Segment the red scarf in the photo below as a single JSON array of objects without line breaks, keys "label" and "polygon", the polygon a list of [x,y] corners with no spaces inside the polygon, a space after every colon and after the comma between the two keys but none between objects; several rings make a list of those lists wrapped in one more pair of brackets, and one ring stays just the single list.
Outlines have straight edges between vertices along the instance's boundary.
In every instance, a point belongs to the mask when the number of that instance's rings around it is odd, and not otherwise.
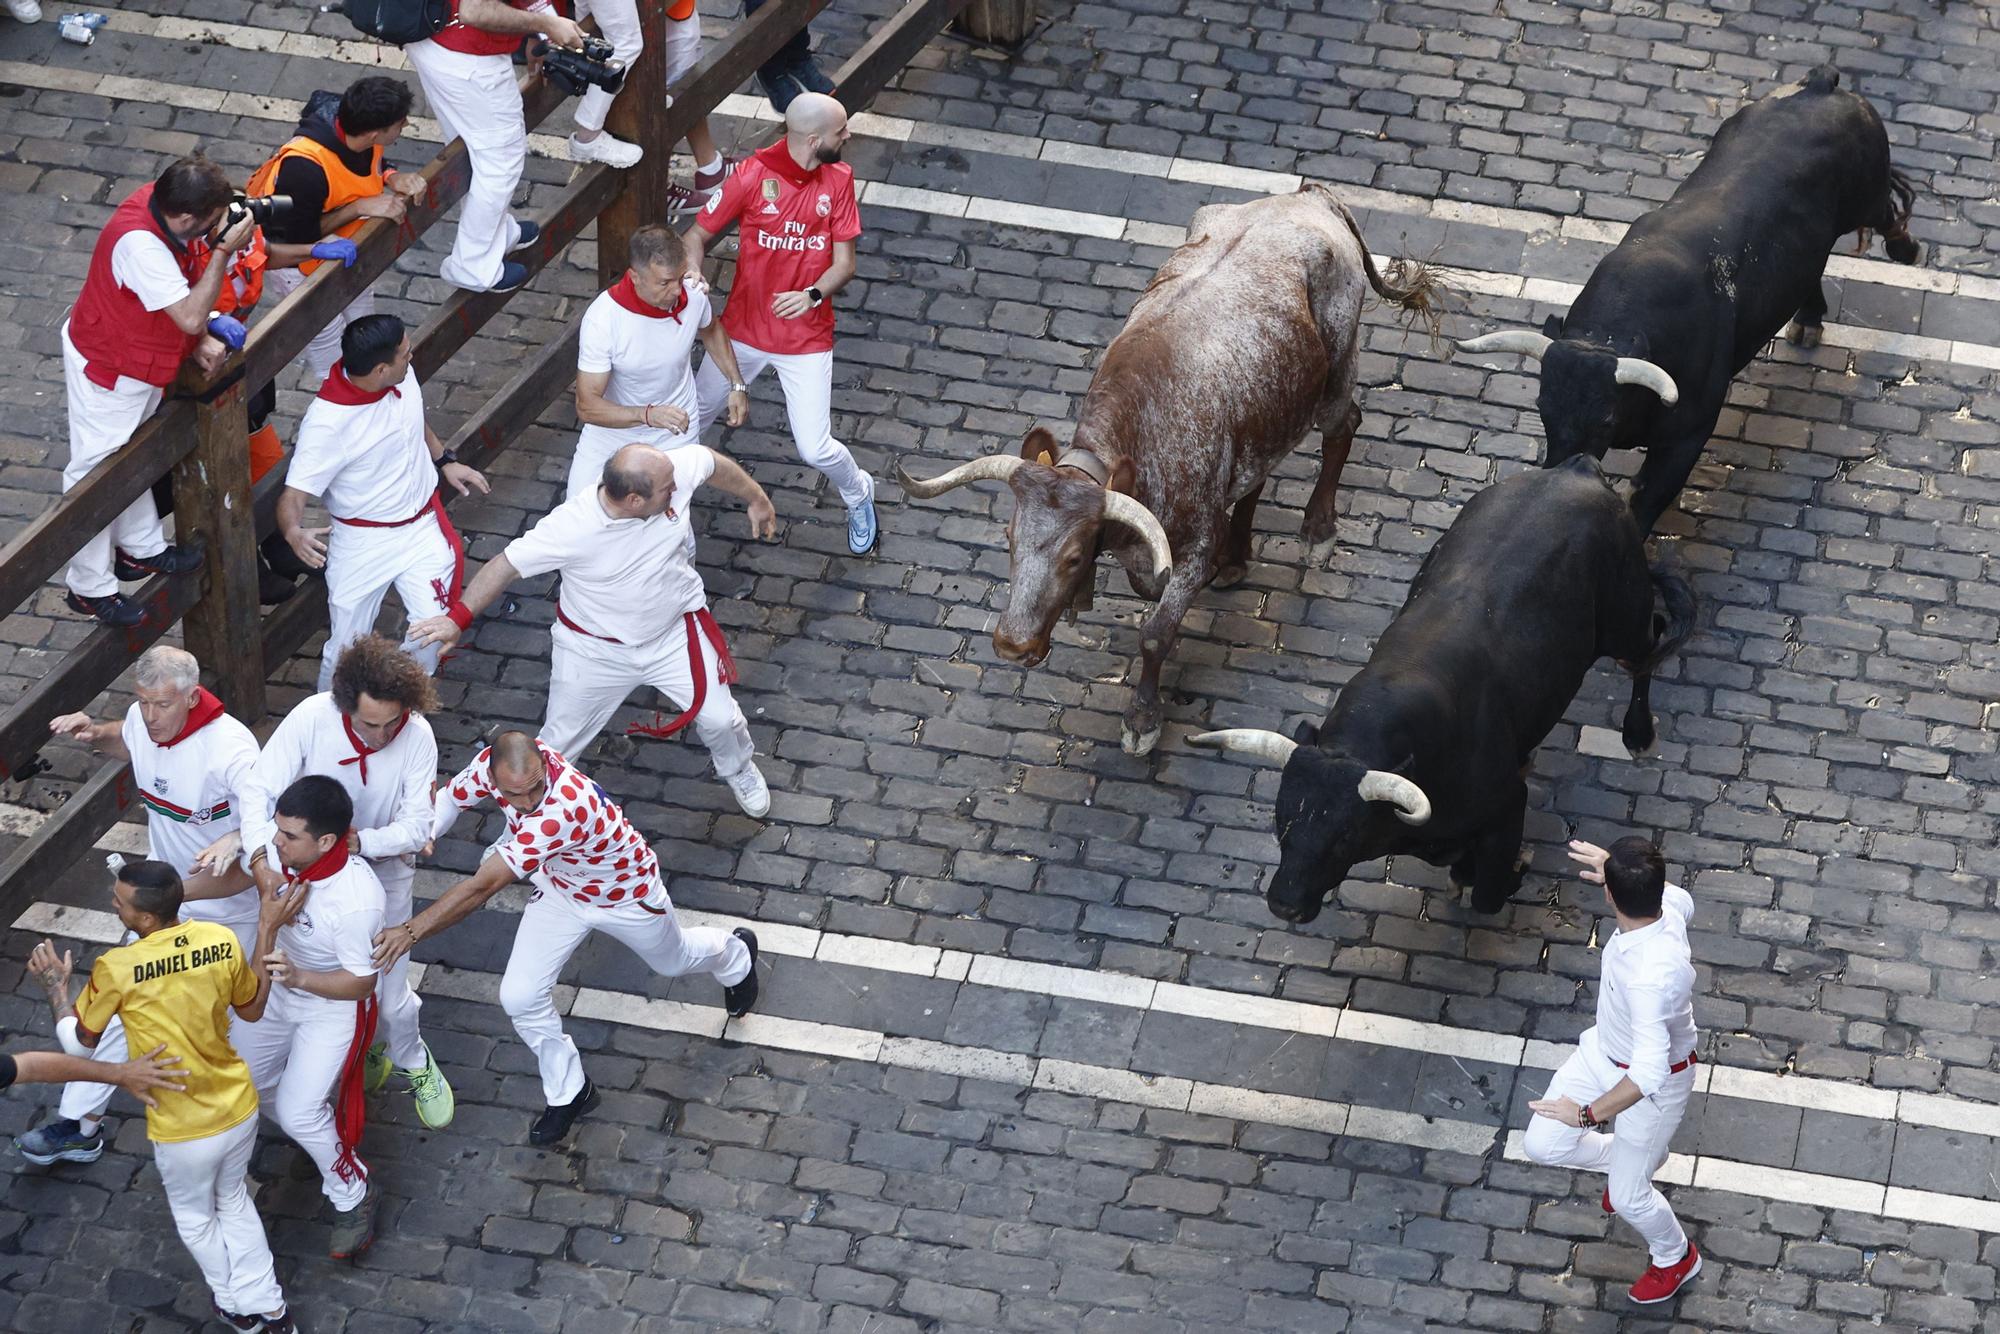
[{"label": "red scarf", "polygon": [[288,879],[293,883],[324,881],[344,869],[348,861],[347,835],[344,833],[330,850],[302,871],[288,872]]},{"label": "red scarf", "polygon": [[627,310],[646,318],[657,319],[670,318],[679,324],[681,311],[685,309],[688,302],[688,294],[684,282],[680,288],[678,302],[668,310],[654,305],[638,295],[629,271],[608,290],[615,303]]},{"label": "red scarf", "polygon": [[344,370],[344,362],[336,362],[317,393],[319,397],[340,406],[361,406],[376,403],[386,396],[393,394],[400,398],[400,389],[394,386],[371,392],[361,389],[350,380]]},{"label": "red scarf", "polygon": [[161,744],[163,748],[169,748],[180,743],[223,714],[225,709],[221,701],[205,688],[197,686],[196,697],[182,728],[172,740]]},{"label": "red scarf", "polygon": [[351,719],[345,712],[340,715],[346,735],[356,754],[338,761],[339,766],[358,764],[361,781],[364,785],[368,782],[367,757],[380,751],[393,743],[409,720],[410,714],[406,708],[401,715],[381,747],[369,747],[353,729]]}]

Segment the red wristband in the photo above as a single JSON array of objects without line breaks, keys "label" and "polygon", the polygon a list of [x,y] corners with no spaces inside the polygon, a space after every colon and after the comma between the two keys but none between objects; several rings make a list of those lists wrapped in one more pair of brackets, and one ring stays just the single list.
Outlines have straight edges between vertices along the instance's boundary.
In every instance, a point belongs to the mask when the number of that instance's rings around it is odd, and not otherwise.
[{"label": "red wristband", "polygon": [[454,599],[445,613],[450,620],[462,630],[469,629],[476,616],[461,600]]}]

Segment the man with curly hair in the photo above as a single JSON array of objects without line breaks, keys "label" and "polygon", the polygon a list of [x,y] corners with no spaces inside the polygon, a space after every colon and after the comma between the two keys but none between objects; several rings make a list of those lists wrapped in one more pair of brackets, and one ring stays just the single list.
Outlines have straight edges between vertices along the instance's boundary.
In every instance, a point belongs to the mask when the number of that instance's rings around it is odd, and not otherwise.
[{"label": "man with curly hair", "polygon": [[[346,849],[367,862],[383,885],[386,925],[408,921],[413,911],[414,856],[429,845],[439,749],[425,715],[439,708],[433,683],[422,665],[380,635],[369,634],[353,642],[338,656],[329,691],[303,700],[274,730],[244,786],[240,851],[245,865],[267,895],[280,887],[284,875],[273,840],[275,799],[297,778],[315,773],[338,779],[351,797],[355,813]],[[409,984],[406,963],[383,971],[378,980],[379,1025],[384,1041],[367,1049],[367,1090],[379,1090],[394,1069],[407,1081],[423,1124],[434,1129],[449,1124],[456,1110],[453,1091],[419,1032],[420,1001]],[[203,853],[212,865],[238,853],[232,836]]]}]

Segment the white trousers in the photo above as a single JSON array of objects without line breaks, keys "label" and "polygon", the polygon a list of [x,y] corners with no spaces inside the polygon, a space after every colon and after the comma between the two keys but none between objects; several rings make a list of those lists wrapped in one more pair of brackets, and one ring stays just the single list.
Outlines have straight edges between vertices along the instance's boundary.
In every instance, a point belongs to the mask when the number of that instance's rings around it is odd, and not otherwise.
[{"label": "white trousers", "polygon": [[208,1283],[216,1304],[232,1314],[272,1315],[286,1310],[266,1234],[245,1180],[256,1142],[257,1117],[253,1114],[229,1130],[197,1140],[153,1143],[155,1163],[180,1237]]},{"label": "white trousers", "polygon": [[440,268],[440,277],[454,285],[475,290],[490,289],[500,281],[506,251],[521,237],[509,209],[525,165],[528,141],[516,70],[507,55],[475,55],[454,51],[425,39],[402,48],[446,134],[466,141],[472,172],[452,251]]},{"label": "white trousers", "polygon": [[344,1164],[334,1116],[337,1083],[358,1037],[359,1002],[332,1000],[274,984],[263,1017],[255,1023],[238,1022],[232,1030],[233,1045],[249,1067],[264,1113],[312,1158],[322,1174],[323,1192],[337,1210],[350,1210],[360,1203],[366,1191],[366,1168],[354,1154],[355,1171]]},{"label": "white trousers", "polygon": [[[595,16],[601,36],[613,44],[615,58],[629,68],[643,50],[643,32],[635,0],[580,0],[576,14],[577,22]],[[701,50],[701,32],[698,14],[681,21],[665,20],[666,73],[663,86],[670,87],[699,62]],[[582,95],[574,115],[576,125],[583,130],[602,130],[615,96],[593,86]]]},{"label": "white trousers", "polygon": [[729,932],[713,927],[682,928],[664,888],[656,884],[648,899],[660,912],[634,901],[602,906],[578,905],[566,891],[550,886],[538,872],[536,889],[525,906],[499,992],[500,1004],[537,1061],[547,1102],[552,1106],[570,1103],[583,1089],[585,1078],[578,1050],[563,1029],[552,995],[563,967],[591,931],[604,931],[631,949],[659,975],[672,977],[695,973],[710,974],[726,987],[742,980],[750,972],[751,958],[746,943]]},{"label": "white trousers", "polygon": [[[648,684],[665,696],[678,712],[687,709],[694,696],[686,622],[677,618],[664,634],[645,644],[617,644],[583,635],[558,622],[552,628],[550,692],[545,720],[539,734],[543,743],[564,756],[578,756],[596,737],[634,688]],[[717,775],[727,781],[753,766],[754,743],[744,716],[727,685],[720,682],[717,651],[705,634],[697,634],[706,684],[705,701],[690,726],[709,751]]]},{"label": "white trousers", "polygon": [[[325,574],[330,624],[318,680],[318,690],[328,691],[339,654],[353,641],[373,631],[388,589],[395,587],[410,621],[444,612],[449,607],[455,580],[462,575],[462,552],[433,517],[422,517],[407,525],[389,528],[358,527],[334,521],[331,525]],[[439,645],[418,646],[406,641],[400,647],[434,675],[442,653]]]},{"label": "white trousers", "polygon": [[689,430],[678,435],[663,428],[606,428],[586,424],[581,431],[569,473],[565,501],[594,490],[602,481],[604,465],[622,448],[631,443],[649,444],[663,452],[700,442],[692,421]]},{"label": "white trousers", "polygon": [[[72,1120],[98,1119],[103,1116],[117,1086],[111,1084],[76,1081],[65,1085],[59,1101],[59,1117]],[[114,1015],[92,1052],[92,1060],[113,1063],[121,1063],[130,1058],[122,1019]],[[257,922],[253,918],[223,922],[236,935],[246,961],[254,956]],[[233,1012],[230,1018],[232,1037],[236,1022]]]},{"label": "white trousers", "polygon": [[[373,290],[365,290],[314,336],[304,352],[303,359],[309,375],[308,392],[316,391],[341,356],[341,339],[347,325],[360,318],[374,313],[375,304]],[[303,284],[308,276],[295,267],[266,270],[266,284],[275,301],[281,301]]]},{"label": "white trousers", "polygon": [[[874,496],[873,480],[854,460],[849,450],[832,435],[830,412],[832,353],[774,354],[731,339],[731,345],[745,384],[753,383],[768,366],[776,371],[783,389],[793,439],[800,459],[828,477],[846,506],[853,509]],[[696,376],[698,403],[698,433],[704,435],[725,409],[729,384],[713,359],[705,359]]]},{"label": "white trousers", "polygon": [[[378,1039],[385,1043],[388,1057],[397,1068],[406,1070],[419,1068],[426,1062],[419,1024],[421,1000],[409,983],[409,959],[407,953],[390,968],[378,975]],[[393,927],[409,921],[413,912],[414,863],[399,857],[369,860],[385,892],[384,927]]]},{"label": "white trousers", "polygon": [[[1669,1145],[1683,1117],[1694,1081],[1694,1066],[1670,1076],[1656,1092],[1617,1115],[1612,1133],[1573,1128],[1547,1117],[1532,1116],[1525,1134],[1524,1152],[1536,1163],[1609,1174],[1608,1192],[1615,1211],[1643,1237],[1655,1265],[1673,1265],[1687,1253],[1687,1237],[1664,1196],[1652,1184],[1652,1177],[1668,1156]],[[1586,1105],[1622,1082],[1626,1073],[1601,1053],[1594,1028],[1583,1033],[1578,1049],[1556,1073],[1544,1097],[1566,1097]]]},{"label": "white trousers", "polygon": [[[61,330],[70,455],[62,476],[64,492],[77,485],[95,466],[124,446],[163,400],[163,389],[121,375],[108,391],[85,377],[85,359],[70,340],[67,320]],[[157,556],[167,545],[161,517],[150,490],[139,495],[113,520],[110,527],[89,540],[69,562],[66,584],[77,595],[88,597],[110,596],[120,591],[113,567],[113,546],[137,557]]]}]

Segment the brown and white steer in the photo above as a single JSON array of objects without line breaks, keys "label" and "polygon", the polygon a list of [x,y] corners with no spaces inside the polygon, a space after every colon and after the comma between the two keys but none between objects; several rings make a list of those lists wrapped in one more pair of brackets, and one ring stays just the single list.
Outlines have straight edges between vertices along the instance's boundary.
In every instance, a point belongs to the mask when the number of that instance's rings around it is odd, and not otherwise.
[{"label": "brown and white steer", "polygon": [[1368,292],[1435,321],[1436,278],[1423,264],[1391,264],[1387,281],[1378,274],[1352,215],[1329,188],[1310,184],[1295,194],[1201,208],[1190,221],[1189,238],[1163,265],[1102,357],[1067,448],[1039,425],[1025,439],[1018,455],[992,454],[925,481],[896,470],[906,492],[922,499],[977,480],[1006,480],[1017,500],[1009,532],[1012,590],[992,642],[1002,658],[1033,667],[1046,657],[1054,624],[1065,608],[1088,609],[1097,554],[1107,550],[1124,568],[1136,593],[1158,604],[1142,625],[1138,688],[1124,721],[1123,748],[1135,756],[1150,752],[1162,731],[1158,689],[1162,663],[1197,592],[1212,581],[1226,587],[1242,579],[1249,559],[1255,509],[1270,471],[1316,427],[1322,432],[1322,469],[1305,514],[1304,538],[1323,559],[1334,537],[1336,488],[1361,414],[1354,397],[1359,316]]}]

